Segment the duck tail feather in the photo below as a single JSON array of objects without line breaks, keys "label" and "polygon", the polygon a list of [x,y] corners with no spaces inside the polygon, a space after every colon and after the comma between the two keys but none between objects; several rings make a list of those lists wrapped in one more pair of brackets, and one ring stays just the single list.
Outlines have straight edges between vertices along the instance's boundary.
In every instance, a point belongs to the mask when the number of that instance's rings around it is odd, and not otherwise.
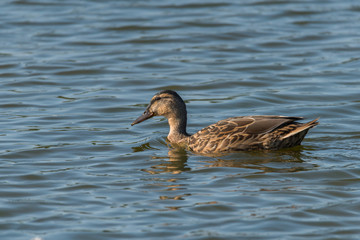
[{"label": "duck tail feather", "polygon": [[318,119],[319,121],[319,117],[309,122],[302,125],[285,135],[286,136],[281,137],[281,139],[284,139],[292,136],[304,131],[308,131],[307,130],[314,127],[319,124]]}]

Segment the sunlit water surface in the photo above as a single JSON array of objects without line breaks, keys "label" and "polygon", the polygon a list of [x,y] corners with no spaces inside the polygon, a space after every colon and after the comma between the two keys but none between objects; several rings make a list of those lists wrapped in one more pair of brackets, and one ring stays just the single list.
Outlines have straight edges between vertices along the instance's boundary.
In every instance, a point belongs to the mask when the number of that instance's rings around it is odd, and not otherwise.
[{"label": "sunlit water surface", "polygon": [[[360,129],[360,3],[356,1],[292,1],[250,0],[163,1],[21,0],[6,0],[0,2],[0,116],[0,238],[13,240],[34,239],[52,240],[81,239],[360,239]],[[203,156],[170,148],[166,142],[168,127],[165,119],[158,117],[132,127],[130,123],[143,112],[153,94],[164,89],[172,89],[179,92],[188,105],[189,119],[188,130],[192,133],[218,120],[233,116],[274,114],[305,117],[310,120],[320,116],[321,124],[310,131],[302,146],[281,151],[241,153],[218,157]]]}]

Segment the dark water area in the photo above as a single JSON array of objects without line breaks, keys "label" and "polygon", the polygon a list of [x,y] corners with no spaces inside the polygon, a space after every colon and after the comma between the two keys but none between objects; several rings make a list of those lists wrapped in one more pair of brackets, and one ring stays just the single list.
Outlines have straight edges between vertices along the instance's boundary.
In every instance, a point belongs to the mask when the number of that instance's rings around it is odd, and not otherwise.
[{"label": "dark water area", "polygon": [[[360,2],[348,0],[342,1],[284,1],[264,0],[228,1],[130,1],[6,0],[0,2],[0,232],[0,238],[13,240],[118,239],[360,239],[360,233],[360,30]],[[129,126],[144,110],[154,93],[166,89],[176,90],[186,101],[189,115],[188,131],[192,133],[223,118],[245,115],[276,115],[301,116],[309,120],[320,117],[320,125],[310,130],[301,147],[269,152],[243,152],[219,157],[198,155],[184,150],[173,150],[166,142],[168,126],[164,118],[157,117],[135,126]]]}]

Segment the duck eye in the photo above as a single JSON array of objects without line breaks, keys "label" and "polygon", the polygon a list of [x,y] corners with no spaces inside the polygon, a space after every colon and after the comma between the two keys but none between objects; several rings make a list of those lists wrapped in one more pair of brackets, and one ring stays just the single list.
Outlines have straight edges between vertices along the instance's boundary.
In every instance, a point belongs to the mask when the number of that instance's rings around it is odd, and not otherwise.
[{"label": "duck eye", "polygon": [[156,101],[157,101],[161,99],[161,97],[157,97],[153,100]]}]

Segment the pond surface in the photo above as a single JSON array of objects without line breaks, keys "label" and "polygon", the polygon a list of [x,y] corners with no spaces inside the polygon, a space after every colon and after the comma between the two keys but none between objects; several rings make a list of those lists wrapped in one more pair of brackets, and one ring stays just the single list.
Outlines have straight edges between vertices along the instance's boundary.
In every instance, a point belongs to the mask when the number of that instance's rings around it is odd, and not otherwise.
[{"label": "pond surface", "polygon": [[[0,53],[0,238],[13,240],[34,239],[50,240],[83,239],[287,239],[360,239],[360,30],[360,2],[350,0],[298,1],[248,0],[163,1],[21,0],[1,0]],[[308,121],[320,116],[320,125],[311,130],[300,147],[270,152],[245,152],[219,157],[209,157],[170,148],[166,142],[168,126],[164,118],[158,117],[132,127],[131,122],[143,112],[154,93],[166,89],[176,90],[186,101],[189,115],[188,132],[193,133],[210,124],[227,117],[246,115],[275,115],[304,116]]]}]

